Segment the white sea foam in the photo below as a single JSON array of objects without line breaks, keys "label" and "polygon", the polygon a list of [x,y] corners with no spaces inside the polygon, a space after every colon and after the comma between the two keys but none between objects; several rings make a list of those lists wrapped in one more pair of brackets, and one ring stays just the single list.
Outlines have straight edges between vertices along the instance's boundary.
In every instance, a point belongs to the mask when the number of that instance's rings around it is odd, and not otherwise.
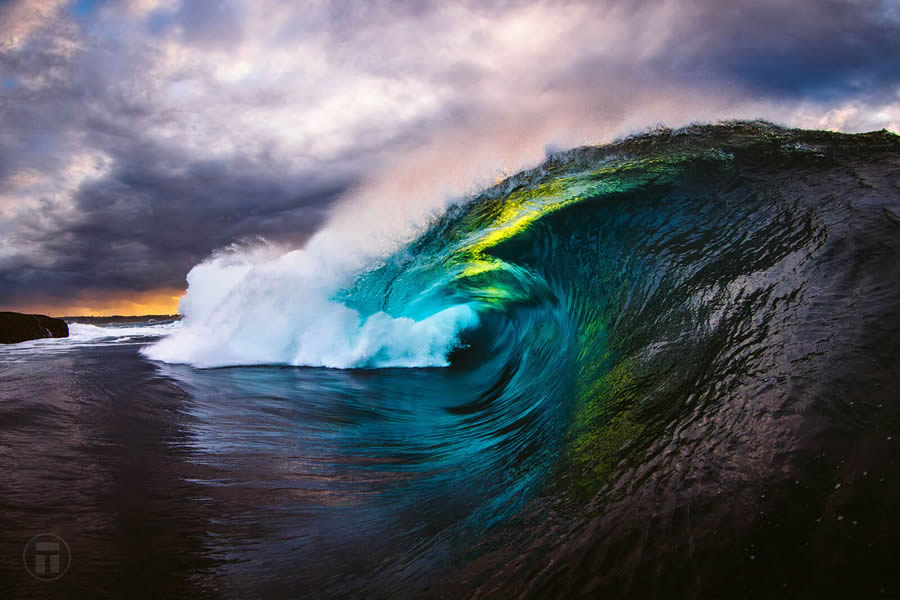
[{"label": "white sea foam", "polygon": [[363,318],[357,311],[331,299],[361,263],[363,252],[350,252],[326,230],[313,238],[304,249],[278,254],[274,248],[238,249],[218,254],[193,268],[187,276],[189,286],[179,308],[183,318],[182,325],[166,337],[143,349],[144,355],[155,360],[205,367],[263,364],[278,364],[340,368],[409,367],[447,366],[447,354],[457,345],[460,331],[477,323],[476,312],[467,305],[452,306],[420,321],[405,317],[394,317],[382,312]]}]

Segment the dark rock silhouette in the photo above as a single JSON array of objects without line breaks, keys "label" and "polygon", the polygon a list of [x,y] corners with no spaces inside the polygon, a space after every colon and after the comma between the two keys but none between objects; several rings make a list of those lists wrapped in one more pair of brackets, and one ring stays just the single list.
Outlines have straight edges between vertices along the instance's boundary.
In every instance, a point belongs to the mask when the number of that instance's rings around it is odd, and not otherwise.
[{"label": "dark rock silhouette", "polygon": [[68,327],[65,321],[44,315],[26,314],[11,312],[0,312],[0,343],[15,343],[35,339],[68,337],[69,333]]}]

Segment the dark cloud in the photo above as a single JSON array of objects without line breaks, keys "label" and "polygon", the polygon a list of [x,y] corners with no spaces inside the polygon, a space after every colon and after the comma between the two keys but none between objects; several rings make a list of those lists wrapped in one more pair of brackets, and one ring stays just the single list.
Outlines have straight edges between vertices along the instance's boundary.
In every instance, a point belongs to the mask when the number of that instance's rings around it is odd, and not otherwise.
[{"label": "dark cloud", "polygon": [[242,239],[258,236],[297,247],[322,224],[328,207],[345,191],[352,181],[331,180],[307,174],[302,180],[251,172],[240,172],[240,168],[226,162],[197,162],[186,165],[174,173],[164,159],[132,160],[117,166],[103,178],[78,188],[72,213],[55,219],[57,207],[49,203],[20,219],[13,240],[23,246],[35,248],[36,254],[2,271],[4,285],[0,286],[0,303],[33,295],[71,297],[83,289],[114,291],[144,291],[162,287],[177,288],[183,285],[186,272],[214,249]]},{"label": "dark cloud", "polygon": [[766,1],[714,3],[700,11],[695,9],[676,32],[682,41],[670,54],[660,57],[661,66],[677,75],[732,80],[761,95],[830,100],[865,94],[895,94],[900,81],[900,23],[889,15],[888,2],[821,0],[814,2],[780,2]]},{"label": "dark cloud", "polygon": [[64,299],[87,291],[121,293],[182,286],[186,270],[217,248],[258,234],[291,245],[301,245],[326,219],[335,202],[350,188],[456,130],[472,149],[522,144],[511,123],[537,128],[538,121],[593,119],[605,124],[590,131],[617,133],[667,120],[716,118],[738,109],[789,122],[854,129],[900,121],[900,25],[890,2],[821,0],[806,2],[770,0],[651,2],[529,2],[518,0],[455,3],[335,1],[313,6],[273,1],[135,0],[66,3],[59,0],[17,0],[0,6],[0,307],[26,304],[35,298]]}]

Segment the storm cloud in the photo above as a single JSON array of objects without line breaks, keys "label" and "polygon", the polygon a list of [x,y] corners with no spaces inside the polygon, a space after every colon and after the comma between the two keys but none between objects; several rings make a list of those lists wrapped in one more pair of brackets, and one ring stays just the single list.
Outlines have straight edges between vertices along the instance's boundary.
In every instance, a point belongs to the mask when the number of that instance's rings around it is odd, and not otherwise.
[{"label": "storm cloud", "polygon": [[541,159],[546,147],[601,142],[663,123],[671,126],[727,118],[764,118],[791,125],[856,131],[900,127],[900,8],[897,2],[817,0],[537,2],[311,2],[180,0],[16,0],[0,2],[0,308],[25,310],[37,305],[66,308],[110,296],[120,297],[183,288],[185,272],[215,249],[260,236],[287,247],[299,247],[340,208],[364,222],[382,215],[401,219],[397,206],[438,205],[444,198]]}]

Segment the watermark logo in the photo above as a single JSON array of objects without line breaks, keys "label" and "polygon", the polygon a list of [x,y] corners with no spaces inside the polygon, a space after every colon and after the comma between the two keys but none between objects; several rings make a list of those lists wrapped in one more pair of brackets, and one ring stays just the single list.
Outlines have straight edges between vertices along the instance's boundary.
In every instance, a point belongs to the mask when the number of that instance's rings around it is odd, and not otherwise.
[{"label": "watermark logo", "polygon": [[23,552],[23,560],[26,571],[37,580],[46,581],[51,581],[61,578],[69,568],[71,561],[71,553],[68,545],[63,538],[53,534],[40,534],[30,539]]}]

